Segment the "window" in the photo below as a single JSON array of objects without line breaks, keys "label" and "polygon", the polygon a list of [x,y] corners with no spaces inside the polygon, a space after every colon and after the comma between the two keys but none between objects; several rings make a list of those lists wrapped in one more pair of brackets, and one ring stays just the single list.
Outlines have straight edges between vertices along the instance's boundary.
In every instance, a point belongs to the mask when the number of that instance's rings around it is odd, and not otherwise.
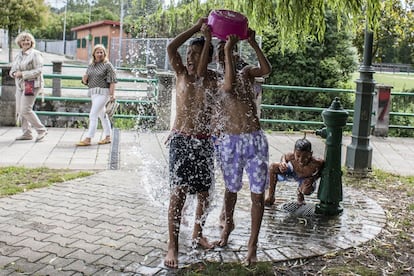
[{"label": "window", "polygon": [[98,37],[94,37],[94,45],[100,44],[101,42],[101,40],[99,36]]},{"label": "window", "polygon": [[82,40],[82,44],[81,48],[86,48],[86,44],[87,44],[86,38],[83,38]]},{"label": "window", "polygon": [[108,48],[108,36],[102,36],[102,40],[101,43],[106,47],[104,48]]},{"label": "window", "polygon": [[77,48],[81,48],[81,39],[77,39]]}]

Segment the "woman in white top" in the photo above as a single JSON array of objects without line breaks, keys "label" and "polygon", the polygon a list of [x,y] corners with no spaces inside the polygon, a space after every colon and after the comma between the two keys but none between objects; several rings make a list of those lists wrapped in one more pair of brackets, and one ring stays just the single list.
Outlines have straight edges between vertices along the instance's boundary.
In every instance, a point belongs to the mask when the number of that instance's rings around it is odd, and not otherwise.
[{"label": "woman in white top", "polygon": [[21,49],[13,61],[10,72],[10,76],[15,79],[16,87],[16,107],[17,123],[21,125],[23,133],[21,136],[16,137],[16,140],[33,140],[32,129],[36,130],[37,133],[36,142],[43,140],[47,133],[47,129],[41,122],[33,109],[37,94],[43,89],[44,82],[43,77],[43,59],[41,53],[34,49],[35,45],[35,39],[30,33],[22,32],[16,37],[15,42]]},{"label": "woman in white top", "polygon": [[91,140],[94,136],[96,132],[98,124],[98,118],[100,119],[105,137],[97,143],[100,144],[107,144],[111,143],[111,123],[106,113],[105,106],[109,100],[114,100],[115,83],[117,82],[115,69],[108,59],[106,50],[103,44],[97,44],[93,49],[91,61],[87,69],[86,73],[82,78],[82,83],[88,86],[88,94],[91,98],[91,108],[89,116],[89,127],[87,135],[84,139],[76,144],[78,146],[91,146]]}]

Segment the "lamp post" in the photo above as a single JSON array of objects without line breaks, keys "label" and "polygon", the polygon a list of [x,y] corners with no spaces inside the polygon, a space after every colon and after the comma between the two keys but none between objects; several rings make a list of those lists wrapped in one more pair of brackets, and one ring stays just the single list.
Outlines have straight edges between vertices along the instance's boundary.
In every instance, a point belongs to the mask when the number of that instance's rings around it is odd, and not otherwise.
[{"label": "lamp post", "polygon": [[89,8],[89,25],[91,22],[91,1],[88,0]]},{"label": "lamp post", "polygon": [[363,176],[368,174],[371,170],[372,156],[372,148],[370,145],[371,119],[372,117],[373,99],[375,84],[373,77],[374,70],[372,66],[373,36],[373,32],[365,28],[364,47],[364,52],[363,65],[359,68],[360,78],[356,81],[357,85],[356,90],[356,96],[354,106],[355,113],[354,114],[352,133],[352,139],[351,144],[347,146],[346,159],[346,166],[348,171],[352,174]]},{"label": "lamp post", "polygon": [[122,54],[122,45],[123,27],[123,21],[124,13],[123,0],[121,0],[120,19],[120,25],[119,42],[118,57],[119,65],[117,66],[121,66]]},{"label": "lamp post", "polygon": [[67,2],[65,2],[64,18],[63,35],[63,39],[62,37],[63,43],[63,53],[65,56],[66,50],[66,24],[67,8]]}]

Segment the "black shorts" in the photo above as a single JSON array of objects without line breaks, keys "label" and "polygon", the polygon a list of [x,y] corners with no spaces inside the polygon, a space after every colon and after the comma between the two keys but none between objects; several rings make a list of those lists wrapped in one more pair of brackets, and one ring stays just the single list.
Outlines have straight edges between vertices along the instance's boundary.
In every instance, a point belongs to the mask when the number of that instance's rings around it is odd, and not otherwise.
[{"label": "black shorts", "polygon": [[169,165],[170,183],[172,187],[176,185],[184,185],[188,186],[189,192],[193,194],[197,192],[204,192],[208,191],[212,185],[214,177],[214,165],[213,156],[214,150],[211,138],[208,137],[200,139],[182,134],[178,133],[174,133],[171,138],[169,148]]}]

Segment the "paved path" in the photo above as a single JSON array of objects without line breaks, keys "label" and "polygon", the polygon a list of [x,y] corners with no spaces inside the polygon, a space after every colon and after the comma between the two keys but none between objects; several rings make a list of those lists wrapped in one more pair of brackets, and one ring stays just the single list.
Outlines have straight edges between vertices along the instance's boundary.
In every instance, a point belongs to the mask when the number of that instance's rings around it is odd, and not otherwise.
[{"label": "paved path", "polygon": [[[93,176],[66,182],[8,197],[0,198],[0,275],[34,274],[43,275],[165,275],[171,272],[163,266],[167,237],[167,220],[168,190],[167,153],[164,143],[168,132],[140,133],[132,131],[116,131],[112,145],[96,145],[98,136],[91,147],[75,147],[74,143],[82,138],[86,130],[51,128],[45,141],[36,143],[32,141],[13,141],[21,130],[13,127],[0,127],[0,167],[11,165],[33,167],[41,166],[99,171]],[[320,255],[330,252],[357,246],[374,238],[382,229],[386,220],[383,210],[376,202],[360,193],[344,186],[343,214],[337,217],[325,218],[311,217],[303,218],[294,216],[283,210],[283,204],[295,200],[294,185],[279,183],[277,193],[277,205],[266,209],[259,240],[258,256],[260,261],[283,261]],[[190,242],[194,198],[190,197],[180,237],[180,266],[202,260],[211,260],[229,262],[242,260],[245,256],[250,224],[250,197],[245,186],[239,196],[235,217],[236,227],[230,238],[229,244],[226,248],[207,251],[192,248]],[[372,137],[373,167],[404,175],[410,175],[414,159],[412,151],[414,139],[378,138]],[[205,231],[210,240],[218,240],[220,233],[217,224],[224,186],[217,171],[217,183]],[[281,153],[292,150],[293,142],[303,134],[271,133],[268,137],[271,147],[271,160],[278,160]],[[307,136],[313,143],[315,154],[323,156],[324,147],[323,140],[314,136]],[[309,206],[318,202],[315,194],[307,199]],[[344,146],[350,143],[349,137],[344,137]]]}]

